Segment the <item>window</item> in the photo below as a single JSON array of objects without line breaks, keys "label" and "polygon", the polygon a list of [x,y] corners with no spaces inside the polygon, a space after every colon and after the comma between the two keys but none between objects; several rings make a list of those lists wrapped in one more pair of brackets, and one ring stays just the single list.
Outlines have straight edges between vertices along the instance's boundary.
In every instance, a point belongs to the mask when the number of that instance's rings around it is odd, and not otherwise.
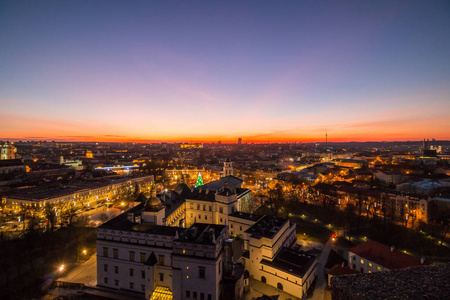
[{"label": "window", "polygon": [[372,267],[372,263],[370,263],[368,264],[371,269]]},{"label": "window", "polygon": [[164,281],[164,273],[159,273],[159,277],[160,281]]},{"label": "window", "polygon": [[221,224],[223,221],[223,219],[221,217],[220,220]]},{"label": "window", "polygon": [[266,283],[266,279],[263,275],[261,278],[261,282]]},{"label": "window", "polygon": [[103,255],[104,257],[108,257],[108,248],[107,247],[103,247]]},{"label": "window", "polygon": [[209,205],[209,211],[212,211],[212,207],[213,206]]},{"label": "window", "polygon": [[381,271],[381,269],[378,265],[377,270],[377,271]]},{"label": "window", "polygon": [[186,290],[186,298],[190,298],[190,291],[188,290]]},{"label": "window", "polygon": [[206,205],[203,205],[203,211],[206,211]]},{"label": "window", "polygon": [[220,214],[221,213],[223,213],[223,208],[221,206],[219,209]]},{"label": "window", "polygon": [[141,278],[145,278],[145,272],[143,269],[141,272]]},{"label": "window", "polygon": [[141,291],[145,292],[145,285],[141,285]]},{"label": "window", "polygon": [[107,284],[108,284],[108,278],[104,277],[104,283]]},{"label": "window", "polygon": [[191,210],[192,209],[194,209],[194,206],[192,202],[190,205]]},{"label": "window", "polygon": [[204,300],[204,293],[200,293],[200,300]]},{"label": "window", "polygon": [[360,264],[364,264],[364,260],[362,258],[360,262],[362,263]]},{"label": "window", "polygon": [[199,215],[199,221],[201,219],[201,215]]},{"label": "window", "polygon": [[230,224],[230,226],[233,230],[233,224]]},{"label": "window", "polygon": [[194,291],[193,294],[193,298],[196,299],[197,299],[197,292]]},{"label": "window", "polygon": [[130,261],[134,261],[135,259],[135,252],[133,251],[129,251],[129,255]]},{"label": "window", "polygon": [[211,300],[212,300],[212,295],[210,294],[208,294],[208,298],[206,299]]},{"label": "window", "polygon": [[205,277],[205,267],[199,267],[199,278],[204,279]]},{"label": "window", "polygon": [[197,204],[197,210],[200,210],[200,204]]},{"label": "window", "polygon": [[129,284],[130,289],[134,289],[134,284],[135,283],[131,282]]},{"label": "window", "polygon": [[141,263],[145,263],[146,259],[146,257],[145,253],[140,253],[140,259]]},{"label": "window", "polygon": [[106,264],[104,264],[104,272],[107,272],[108,270],[108,265]]},{"label": "window", "polygon": [[114,268],[115,272],[114,270],[115,274],[118,274],[119,268],[120,267],[116,266]]},{"label": "window", "polygon": [[164,255],[159,255],[159,265],[164,266]]},{"label": "window", "polygon": [[115,287],[116,286],[120,285],[119,284],[119,280],[114,280]]},{"label": "window", "polygon": [[207,216],[205,216],[205,220],[207,220]]},{"label": "window", "polygon": [[113,249],[113,257],[114,259],[118,259],[118,249]]},{"label": "window", "polygon": [[277,289],[282,290],[283,290],[283,285],[281,283],[277,283]]},{"label": "window", "polygon": [[240,226],[240,231],[242,231],[242,226]]},{"label": "window", "polygon": [[129,269],[129,273],[132,278],[134,275],[134,269]]}]

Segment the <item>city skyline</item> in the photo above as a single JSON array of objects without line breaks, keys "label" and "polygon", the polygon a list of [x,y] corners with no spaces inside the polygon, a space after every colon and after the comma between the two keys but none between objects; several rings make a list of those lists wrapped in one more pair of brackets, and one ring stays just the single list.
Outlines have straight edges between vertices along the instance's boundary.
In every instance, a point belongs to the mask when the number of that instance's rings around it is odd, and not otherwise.
[{"label": "city skyline", "polygon": [[280,3],[238,2],[216,3],[198,1],[189,3],[175,1],[156,3],[135,2],[131,4],[113,1],[43,2],[0,2],[0,117],[2,124],[0,139],[117,142],[156,142],[161,141],[236,142],[239,137],[245,142],[323,142],[328,131],[328,142],[363,141],[400,141],[430,139],[449,140],[450,80],[450,4],[444,1],[425,2],[411,1],[368,3],[342,2],[324,2],[316,3],[287,1]]}]

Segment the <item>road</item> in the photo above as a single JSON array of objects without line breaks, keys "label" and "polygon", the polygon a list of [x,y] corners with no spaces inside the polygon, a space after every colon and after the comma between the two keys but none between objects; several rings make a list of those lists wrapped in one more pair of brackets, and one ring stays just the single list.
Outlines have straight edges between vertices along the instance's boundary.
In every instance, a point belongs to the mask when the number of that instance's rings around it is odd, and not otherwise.
[{"label": "road", "polygon": [[97,263],[96,254],[93,254],[88,260],[83,263],[75,263],[68,267],[68,271],[61,277],[56,280],[61,281],[75,283],[81,283],[87,286],[97,286]]},{"label": "road", "polygon": [[325,290],[327,286],[327,282],[325,273],[324,272],[324,267],[328,258],[331,248],[332,242],[330,238],[327,243],[325,245],[321,254],[317,265],[318,273],[316,280],[315,287],[313,295],[312,300],[324,300],[325,294]]}]

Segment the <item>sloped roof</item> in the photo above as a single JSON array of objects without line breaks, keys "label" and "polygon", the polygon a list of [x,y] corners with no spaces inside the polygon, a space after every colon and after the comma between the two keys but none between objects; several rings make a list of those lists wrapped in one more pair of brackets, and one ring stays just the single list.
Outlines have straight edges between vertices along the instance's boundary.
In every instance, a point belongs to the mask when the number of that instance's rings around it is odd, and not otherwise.
[{"label": "sloped roof", "polygon": [[219,191],[224,185],[227,181],[229,189],[233,190],[236,188],[241,187],[243,180],[240,179],[234,176],[230,175],[231,176],[227,176],[215,181],[213,181],[202,186],[207,188],[210,190]]},{"label": "sloped roof", "polygon": [[332,267],[328,273],[330,275],[336,276],[341,275],[347,275],[354,274],[358,274],[359,272],[346,266],[344,266],[338,264],[333,267],[333,269]]},{"label": "sloped roof", "polygon": [[[389,269],[398,269],[416,266],[421,266],[421,259],[396,250],[391,251],[391,247],[380,243],[373,240],[369,240],[350,249],[349,251],[364,258]],[[424,264],[430,264],[426,260]]]}]

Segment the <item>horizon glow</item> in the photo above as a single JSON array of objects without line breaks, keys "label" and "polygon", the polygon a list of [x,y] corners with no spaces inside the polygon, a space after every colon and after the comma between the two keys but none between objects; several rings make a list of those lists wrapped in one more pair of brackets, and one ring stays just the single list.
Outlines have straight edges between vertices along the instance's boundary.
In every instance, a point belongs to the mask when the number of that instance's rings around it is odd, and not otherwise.
[{"label": "horizon glow", "polygon": [[430,139],[450,140],[450,3],[446,1],[381,1],[377,3],[288,1],[277,3],[255,1],[215,3],[208,1],[123,2],[119,1],[10,1],[0,2],[0,140],[29,140],[139,142],[175,141],[212,142],[236,142],[239,137],[245,142],[307,142],[324,141],[327,130],[329,142],[362,141],[398,141]]}]

